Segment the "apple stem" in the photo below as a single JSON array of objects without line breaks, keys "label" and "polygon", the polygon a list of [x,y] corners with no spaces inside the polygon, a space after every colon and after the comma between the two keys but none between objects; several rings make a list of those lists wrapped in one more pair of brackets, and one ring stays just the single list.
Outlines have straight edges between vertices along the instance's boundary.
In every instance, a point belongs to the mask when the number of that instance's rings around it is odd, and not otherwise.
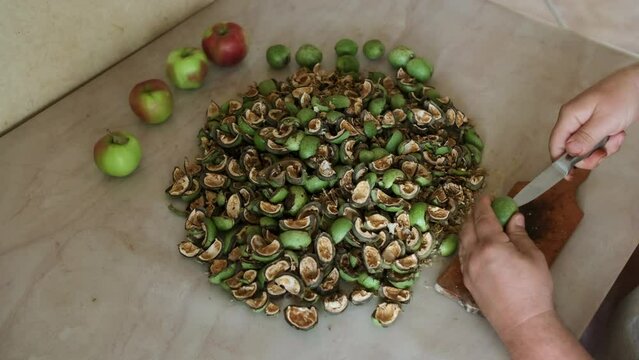
[{"label": "apple stem", "polygon": [[228,32],[228,27],[225,25],[224,25],[220,27],[216,31],[218,35],[223,36],[227,34]]},{"label": "apple stem", "polygon": [[109,130],[106,132],[110,135],[112,143],[120,145],[124,145],[128,143],[129,140],[128,137],[120,133],[113,133]]}]

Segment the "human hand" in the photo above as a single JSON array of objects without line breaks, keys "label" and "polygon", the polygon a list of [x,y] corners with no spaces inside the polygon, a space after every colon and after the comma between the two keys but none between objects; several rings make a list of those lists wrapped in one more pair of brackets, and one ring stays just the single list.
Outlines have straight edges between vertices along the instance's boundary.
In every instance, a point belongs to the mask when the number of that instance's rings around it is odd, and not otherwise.
[{"label": "human hand", "polygon": [[551,133],[549,144],[550,153],[553,160],[559,157],[566,152],[572,156],[584,155],[593,149],[596,144],[606,136],[610,136],[605,148],[596,151],[586,159],[582,160],[577,166],[586,169],[593,169],[606,157],[611,155],[618,151],[625,137],[625,131],[631,124],[639,119],[639,64],[621,70],[602,80],[562,106],[557,122]]},{"label": "human hand", "polygon": [[550,314],[554,317],[554,310],[552,297],[553,289],[552,279],[544,256],[526,233],[523,215],[519,213],[514,215],[509,222],[504,232],[491,207],[491,198],[483,195],[477,202],[473,211],[467,219],[460,234],[461,239],[459,256],[461,261],[464,283],[471,293],[483,314],[493,326],[502,339],[510,332],[533,318]]}]

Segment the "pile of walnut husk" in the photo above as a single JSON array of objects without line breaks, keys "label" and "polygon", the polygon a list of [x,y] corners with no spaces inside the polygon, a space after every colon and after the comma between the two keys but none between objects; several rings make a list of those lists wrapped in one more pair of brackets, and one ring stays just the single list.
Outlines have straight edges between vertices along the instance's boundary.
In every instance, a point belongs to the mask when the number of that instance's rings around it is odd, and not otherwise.
[{"label": "pile of walnut husk", "polygon": [[378,72],[342,75],[316,67],[312,70],[300,69],[285,81],[266,80],[251,86],[241,99],[209,104],[206,125],[199,132],[200,154],[173,170],[173,183],[166,191],[170,196],[186,202],[186,239],[179,244],[179,253],[208,266],[209,280],[255,311],[274,316],[281,311],[289,324],[298,329],[312,329],[318,322],[318,307],[331,314],[342,313],[350,304],[360,305],[374,298],[380,300],[372,315],[374,323],[385,327],[397,320],[403,305],[409,302],[422,265],[429,263],[433,257],[453,254],[456,246],[456,234],[473,201],[473,194],[483,186],[484,174],[479,167],[483,145],[464,113],[455,107],[450,99],[411,78],[401,69],[391,77]]}]

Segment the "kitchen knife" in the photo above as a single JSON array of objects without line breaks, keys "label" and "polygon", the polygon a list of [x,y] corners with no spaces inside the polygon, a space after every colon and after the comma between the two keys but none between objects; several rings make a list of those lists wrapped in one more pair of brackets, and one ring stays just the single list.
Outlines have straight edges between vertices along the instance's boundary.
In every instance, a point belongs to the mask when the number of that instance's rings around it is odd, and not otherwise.
[{"label": "kitchen knife", "polygon": [[595,151],[601,148],[606,144],[608,137],[604,137],[590,152],[582,156],[573,156],[565,154],[555,161],[547,168],[536,177],[517,194],[514,199],[518,206],[524,205],[533,200],[545,192],[568,175],[571,169],[580,161],[590,156]]}]

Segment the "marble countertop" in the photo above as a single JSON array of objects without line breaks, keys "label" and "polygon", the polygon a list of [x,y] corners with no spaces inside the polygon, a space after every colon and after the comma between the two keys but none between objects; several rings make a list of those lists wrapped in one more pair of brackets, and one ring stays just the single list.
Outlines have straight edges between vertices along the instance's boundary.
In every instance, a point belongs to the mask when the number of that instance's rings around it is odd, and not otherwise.
[{"label": "marble countertop", "polygon": [[[304,42],[316,43],[325,51],[325,66],[334,67],[333,44],[344,35],[362,42],[376,36],[390,47],[404,42],[435,63],[434,84],[473,119],[487,143],[484,165],[490,172],[488,192],[503,193],[516,181],[529,179],[548,164],[547,139],[560,105],[596,80],[635,59],[562,30],[538,23],[486,2],[476,0],[367,2],[359,1],[272,2],[219,0],[3,137],[0,146],[0,359],[279,359],[284,354],[303,355],[305,359],[424,359],[507,358],[502,346],[485,319],[467,313],[431,288],[445,263],[439,262],[424,270],[413,299],[394,326],[383,330],[370,325],[372,305],[350,310],[340,316],[323,316],[317,328],[307,333],[294,331],[280,318],[271,320],[229,300],[227,294],[208,284],[204,268],[179,256],[175,245],[183,238],[183,221],[169,212],[163,189],[169,184],[171,167],[196,152],[196,134],[211,96],[221,102],[245,89],[250,81],[271,77],[282,78],[291,70],[269,71],[263,56],[268,45],[283,42],[295,49]],[[575,335],[582,332],[639,240],[639,188],[634,185],[639,176],[639,132],[631,128],[625,148],[593,173],[580,190],[579,200],[586,217],[553,266],[558,312]],[[211,68],[204,89],[191,92],[176,91],[175,115],[165,125],[152,127],[141,124],[129,109],[127,101],[130,86],[143,79],[163,76],[165,58],[171,49],[188,45],[197,46],[204,27],[220,20],[233,20],[243,25],[250,35],[250,54],[239,67],[228,69]],[[140,138],[145,154],[140,168],[128,179],[105,178],[93,165],[92,146],[107,128],[130,130]],[[362,62],[363,68],[388,70],[386,63]]]}]

